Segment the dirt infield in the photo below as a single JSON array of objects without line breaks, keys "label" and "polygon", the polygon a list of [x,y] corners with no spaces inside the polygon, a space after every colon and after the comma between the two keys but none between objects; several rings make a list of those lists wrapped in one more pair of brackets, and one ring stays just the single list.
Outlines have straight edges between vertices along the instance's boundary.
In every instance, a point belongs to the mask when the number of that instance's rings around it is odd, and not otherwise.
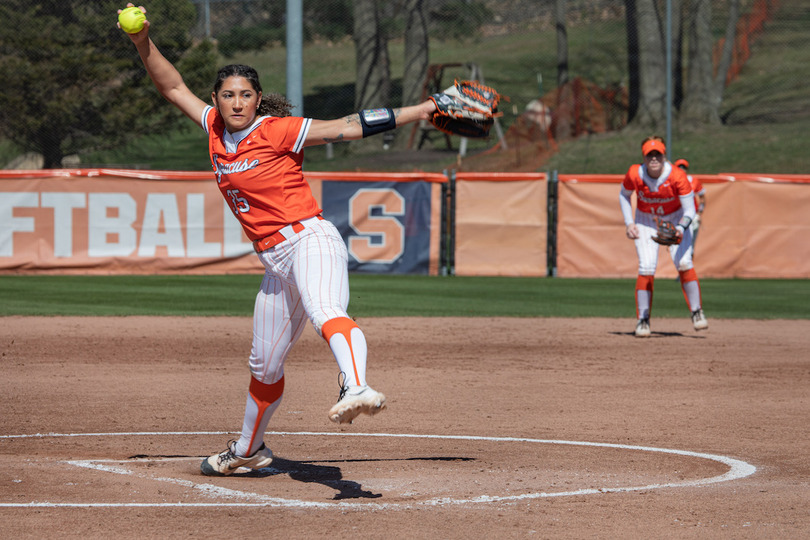
[{"label": "dirt infield", "polygon": [[807,451],[810,404],[810,321],[710,320],[709,332],[695,334],[687,318],[654,320],[651,339],[634,339],[632,319],[450,319],[385,318],[358,320],[367,333],[370,353],[369,382],[389,397],[389,408],[375,418],[362,417],[352,426],[331,425],[325,415],[338,393],[336,366],[322,340],[309,328],[287,362],[285,396],[265,439],[277,457],[270,468],[212,479],[199,474],[200,459],[221,449],[240,427],[247,385],[251,324],[250,318],[56,318],[0,317],[0,531],[3,537],[236,538],[522,538],[651,537],[796,538],[810,534],[810,455]]}]

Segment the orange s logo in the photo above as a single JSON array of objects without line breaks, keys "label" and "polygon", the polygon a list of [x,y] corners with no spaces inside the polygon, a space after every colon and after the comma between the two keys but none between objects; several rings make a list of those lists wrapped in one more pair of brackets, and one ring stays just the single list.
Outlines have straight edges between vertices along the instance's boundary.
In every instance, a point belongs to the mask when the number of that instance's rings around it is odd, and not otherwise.
[{"label": "orange s logo", "polygon": [[349,226],[358,235],[350,235],[347,242],[349,252],[359,263],[392,263],[403,255],[405,241],[404,226],[395,216],[405,216],[405,199],[394,189],[359,189],[349,200]]}]

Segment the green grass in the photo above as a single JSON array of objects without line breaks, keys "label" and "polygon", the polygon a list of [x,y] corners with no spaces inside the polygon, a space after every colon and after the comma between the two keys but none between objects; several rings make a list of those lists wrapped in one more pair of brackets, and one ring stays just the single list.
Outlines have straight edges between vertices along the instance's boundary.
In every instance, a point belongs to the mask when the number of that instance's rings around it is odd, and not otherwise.
[{"label": "green grass", "polygon": [[[594,279],[398,276],[355,274],[350,276],[351,292],[350,315],[360,317],[454,317],[597,317],[634,318],[634,279]],[[0,316],[32,315],[121,316],[139,315],[162,316],[251,316],[255,295],[261,281],[261,275],[193,276],[82,276],[0,275]],[[705,279],[701,282],[705,308],[710,318],[809,319],[810,280],[733,280]],[[658,279],[656,284],[653,314],[657,317],[683,317],[688,315],[679,285],[673,280]]]}]

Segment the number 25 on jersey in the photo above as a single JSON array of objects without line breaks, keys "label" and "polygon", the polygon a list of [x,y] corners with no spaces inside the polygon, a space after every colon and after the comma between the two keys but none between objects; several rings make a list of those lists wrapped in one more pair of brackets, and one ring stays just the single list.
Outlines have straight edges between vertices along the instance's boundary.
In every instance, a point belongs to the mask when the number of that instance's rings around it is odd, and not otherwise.
[{"label": "number 25 on jersey", "polygon": [[248,201],[243,197],[239,195],[239,189],[234,189],[232,190],[227,190],[227,194],[230,198],[233,212],[235,214],[248,212],[250,208]]}]

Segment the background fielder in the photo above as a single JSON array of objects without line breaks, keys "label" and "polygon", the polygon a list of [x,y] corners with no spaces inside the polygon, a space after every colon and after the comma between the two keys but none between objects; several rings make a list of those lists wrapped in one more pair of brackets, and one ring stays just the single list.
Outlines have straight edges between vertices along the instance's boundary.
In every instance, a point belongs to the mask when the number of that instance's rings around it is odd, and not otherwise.
[{"label": "background fielder", "polygon": [[[619,200],[626,228],[626,236],[634,241],[639,262],[636,290],[637,322],[635,333],[636,337],[649,337],[654,278],[658,262],[659,244],[652,239],[658,232],[657,219],[672,223],[682,236],[680,243],[668,247],[670,256],[678,272],[684,296],[691,313],[691,318],[695,330],[703,330],[709,327],[702,309],[699,281],[693,266],[692,255],[693,236],[689,226],[695,215],[694,194],[684,172],[667,161],[665,143],[661,137],[654,136],[643,139],[641,147],[644,163],[631,165],[622,184]],[[631,201],[632,193],[637,194],[637,208],[634,217]]]}]

